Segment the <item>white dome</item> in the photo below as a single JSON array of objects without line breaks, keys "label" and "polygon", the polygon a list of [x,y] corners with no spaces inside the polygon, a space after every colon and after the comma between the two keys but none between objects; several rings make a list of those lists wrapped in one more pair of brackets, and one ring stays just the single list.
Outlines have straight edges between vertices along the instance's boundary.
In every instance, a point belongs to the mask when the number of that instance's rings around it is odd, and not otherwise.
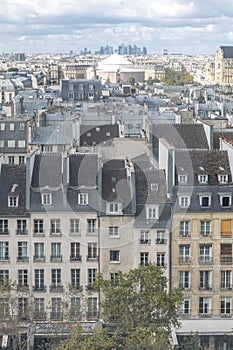
[{"label": "white dome", "polygon": [[122,56],[116,53],[113,54],[102,61],[98,64],[98,69],[109,71],[117,71],[117,70],[125,67],[126,68],[132,67],[133,63],[132,63],[128,60]]}]

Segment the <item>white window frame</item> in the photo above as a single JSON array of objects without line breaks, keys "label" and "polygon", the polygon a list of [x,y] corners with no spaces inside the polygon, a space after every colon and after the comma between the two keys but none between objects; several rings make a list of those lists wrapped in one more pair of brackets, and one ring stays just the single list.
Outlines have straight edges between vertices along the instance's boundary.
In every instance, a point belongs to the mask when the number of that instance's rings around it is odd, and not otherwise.
[{"label": "white window frame", "polygon": [[189,298],[185,298],[184,300],[183,298],[183,302],[180,308],[179,313],[185,315],[191,314],[190,313],[190,300]]},{"label": "white window frame", "polygon": [[114,238],[119,237],[119,226],[109,226],[108,230],[109,232],[109,236],[110,238]]},{"label": "white window frame", "polygon": [[190,271],[179,271],[179,288],[184,289],[189,289],[190,287]]},{"label": "white window frame", "polygon": [[201,236],[211,236],[211,221],[209,220],[201,220],[200,223],[200,232]]},{"label": "white window frame", "polygon": [[50,193],[42,193],[41,197],[42,201],[42,205],[43,205],[47,206],[52,205],[52,194]]},{"label": "white window frame", "polygon": [[9,195],[8,198],[8,207],[18,207],[19,200],[19,196],[17,195]]},{"label": "white window frame", "polygon": [[15,124],[14,123],[10,123],[9,125],[9,129],[10,131],[14,131],[15,129]]},{"label": "white window frame", "polygon": [[15,140],[8,140],[8,147],[11,148],[15,148]]},{"label": "white window frame", "polygon": [[185,220],[181,221],[180,222],[180,229],[179,233],[180,231],[179,235],[182,237],[186,237],[190,236],[190,222]]},{"label": "white window frame", "polygon": [[25,140],[18,140],[18,148],[25,148],[26,143]]},{"label": "white window frame", "polygon": [[0,123],[0,129],[1,131],[5,131],[5,123]]},{"label": "white window frame", "polygon": [[[201,207],[206,208],[210,207],[211,205],[211,195],[209,194],[202,194],[200,195],[199,196],[199,202]],[[203,200],[204,198],[208,198],[208,205],[203,205]]]},{"label": "white window frame", "polygon": [[[211,298],[209,297],[200,297],[199,300],[198,306],[199,314],[206,315],[211,314]],[[200,308],[201,300],[202,298],[202,308]]]},{"label": "white window frame", "polygon": [[219,174],[218,176],[218,180],[220,184],[227,184],[228,182],[228,174]]},{"label": "white window frame", "polygon": [[190,196],[186,195],[179,195],[179,205],[181,208],[185,208],[189,207],[190,203]]},{"label": "white window frame", "polygon": [[158,191],[158,184],[156,183],[151,183],[151,191]]},{"label": "white window frame", "polygon": [[158,220],[159,216],[159,207],[154,205],[147,205],[146,208],[146,219],[151,220]]},{"label": "white window frame", "polygon": [[81,205],[88,205],[88,193],[79,193],[78,196],[78,204]]},{"label": "white window frame", "polygon": [[[231,206],[232,204],[232,195],[230,194],[219,194],[220,201],[220,205],[223,207],[226,208]],[[227,206],[225,205],[223,206],[223,199],[227,197],[228,199],[229,197],[229,205]]]},{"label": "white window frame", "polygon": [[108,210],[110,214],[121,214],[122,210],[122,206],[121,203],[117,202],[112,202],[108,204],[109,210]]},{"label": "white window frame", "polygon": [[182,184],[187,183],[188,179],[188,176],[184,174],[180,175],[182,174],[178,175],[178,180],[179,184]]},{"label": "white window frame", "polygon": [[[115,249],[109,251],[109,259],[110,263],[120,263],[120,250],[113,250]],[[114,255],[116,254],[117,259],[114,258]]]},{"label": "white window frame", "polygon": [[198,175],[198,182],[201,184],[207,184],[208,182],[208,175],[206,174],[201,174],[203,175]]}]

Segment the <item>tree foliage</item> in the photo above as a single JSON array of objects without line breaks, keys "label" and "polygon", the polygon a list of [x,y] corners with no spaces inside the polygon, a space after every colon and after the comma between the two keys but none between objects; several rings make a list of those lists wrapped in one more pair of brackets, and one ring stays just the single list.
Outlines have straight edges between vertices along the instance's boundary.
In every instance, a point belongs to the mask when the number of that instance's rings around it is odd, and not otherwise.
[{"label": "tree foliage", "polygon": [[190,84],[194,83],[194,81],[193,77],[189,72],[185,71],[175,71],[169,68],[168,67],[165,71],[165,78],[163,79],[163,83],[168,86],[182,86],[186,84]]},{"label": "tree foliage", "polygon": [[135,78],[133,77],[128,77],[126,83],[130,84],[131,85],[135,85]]},{"label": "tree foliage", "polygon": [[189,335],[183,337],[183,339],[180,345],[180,349],[183,350],[190,350],[188,349],[197,350],[204,350],[205,348],[200,343],[200,338],[198,332],[193,333],[192,331]]}]

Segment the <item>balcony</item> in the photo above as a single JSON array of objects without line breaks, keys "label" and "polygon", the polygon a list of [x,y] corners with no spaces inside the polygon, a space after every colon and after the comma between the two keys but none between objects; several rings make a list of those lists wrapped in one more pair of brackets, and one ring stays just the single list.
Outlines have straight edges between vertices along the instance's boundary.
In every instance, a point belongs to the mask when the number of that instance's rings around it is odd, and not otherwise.
[{"label": "balcony", "polygon": [[17,262],[21,262],[26,263],[24,262],[29,262],[29,257],[23,256],[18,256],[17,258]]},{"label": "balcony", "polygon": [[33,236],[40,237],[45,237],[45,230],[41,229],[42,230],[35,230],[34,228],[33,232]]},{"label": "balcony", "polygon": [[50,230],[50,236],[52,236],[61,237],[62,235],[62,233],[60,229],[55,229],[57,230]]},{"label": "balcony", "polygon": [[226,264],[231,264],[232,262],[232,255],[220,255],[220,262]]},{"label": "balcony", "polygon": [[199,263],[202,264],[211,264],[213,261],[213,257],[211,256],[199,256]]},{"label": "balcony", "polygon": [[212,236],[211,232],[209,232],[201,231],[200,234],[201,237],[206,237],[207,238]]},{"label": "balcony", "polygon": [[167,239],[156,239],[156,244],[167,244]]},{"label": "balcony", "polygon": [[45,262],[46,258],[45,260],[45,255],[40,255],[42,256],[33,256],[33,262]]},{"label": "balcony", "polygon": [[224,309],[220,309],[219,311],[220,317],[226,317],[224,318],[230,317],[228,318],[232,317],[232,310],[227,308],[226,307],[224,311]]},{"label": "balcony", "polygon": [[50,261],[53,262],[62,262],[62,255],[60,256],[55,256],[51,255],[50,257]]},{"label": "balcony", "polygon": [[71,255],[70,258],[70,262],[81,262],[82,260],[82,256],[80,255],[75,255],[77,256]]},{"label": "balcony", "polygon": [[86,258],[87,261],[98,261],[98,256],[96,255],[87,255]]},{"label": "balcony", "polygon": [[28,230],[24,229],[17,229],[16,231],[16,235],[28,235]]},{"label": "balcony", "polygon": [[54,284],[50,285],[50,292],[54,292],[61,293],[63,292],[63,286],[60,284]]},{"label": "balcony", "polygon": [[9,229],[5,228],[7,229],[1,229],[0,231],[0,235],[9,235],[10,233]]},{"label": "balcony", "polygon": [[141,239],[140,238],[139,243],[143,245],[147,245],[151,244],[151,240],[149,239]]},{"label": "balcony", "polygon": [[205,310],[199,310],[199,314],[198,312],[200,318],[203,317],[203,318],[207,317],[211,317],[213,313],[213,310],[211,309],[207,310],[209,309]]},{"label": "balcony", "polygon": [[180,256],[179,259],[179,263],[190,263],[191,261],[191,257],[189,256]]},{"label": "balcony", "polygon": [[32,288],[34,292],[46,292],[46,286],[41,286],[43,285],[39,286],[33,286]]},{"label": "balcony", "polygon": [[0,264],[1,262],[4,263],[9,263],[10,261],[10,257],[8,256],[2,256],[4,257],[0,257]]},{"label": "balcony", "polygon": [[190,232],[180,232],[179,235],[180,237],[185,238],[185,237],[188,238],[190,237]]},{"label": "balcony", "polygon": [[227,290],[231,291],[232,289],[232,285],[229,283],[230,284],[226,283],[222,283],[224,284],[220,284],[220,289],[225,291],[229,291]]}]

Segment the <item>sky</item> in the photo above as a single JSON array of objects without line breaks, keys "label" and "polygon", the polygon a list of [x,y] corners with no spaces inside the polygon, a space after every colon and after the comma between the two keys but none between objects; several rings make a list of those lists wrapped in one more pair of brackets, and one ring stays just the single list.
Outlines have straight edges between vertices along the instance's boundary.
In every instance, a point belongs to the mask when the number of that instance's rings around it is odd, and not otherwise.
[{"label": "sky", "polygon": [[160,53],[166,48],[170,54],[180,52],[187,54],[209,54],[214,55],[220,45],[233,45],[233,0],[227,0],[130,0],[6,0],[0,0],[0,52],[51,53],[63,53],[72,51],[78,53],[85,48],[94,52],[102,46],[111,45],[115,50],[120,44],[146,46],[149,54]]}]

